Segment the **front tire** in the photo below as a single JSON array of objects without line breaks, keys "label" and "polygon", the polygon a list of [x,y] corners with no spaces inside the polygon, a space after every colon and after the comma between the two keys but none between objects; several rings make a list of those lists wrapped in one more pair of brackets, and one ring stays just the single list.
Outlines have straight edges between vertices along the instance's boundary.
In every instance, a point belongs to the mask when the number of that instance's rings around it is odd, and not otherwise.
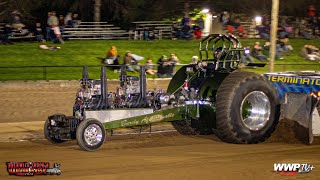
[{"label": "front tire", "polygon": [[85,119],[85,120],[81,122],[77,128],[76,134],[76,138],[77,142],[81,149],[88,151],[94,151],[100,148],[104,142],[106,137],[106,131],[102,123],[99,121],[95,119]]},{"label": "front tire", "polygon": [[[49,118],[45,121],[44,128],[44,137],[50,142],[54,144],[59,144],[65,142],[65,140],[59,139],[54,137],[54,135],[52,135],[51,130],[50,124],[48,123],[50,123],[50,119]],[[57,116],[53,116],[51,117],[55,117]]]},{"label": "front tire", "polygon": [[279,98],[276,90],[270,82],[264,79],[261,75],[249,72],[241,72],[237,71],[230,74],[222,83],[217,92],[216,111],[216,129],[214,130],[216,134],[222,141],[230,143],[244,144],[257,143],[265,141],[275,129],[276,125],[278,124],[280,112]]}]

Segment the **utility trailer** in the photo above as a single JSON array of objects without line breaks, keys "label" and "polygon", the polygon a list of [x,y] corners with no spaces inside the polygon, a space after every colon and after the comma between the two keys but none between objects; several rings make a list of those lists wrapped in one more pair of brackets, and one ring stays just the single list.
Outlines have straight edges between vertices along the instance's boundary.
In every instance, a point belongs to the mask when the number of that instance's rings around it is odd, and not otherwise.
[{"label": "utility trailer", "polygon": [[[67,140],[75,139],[82,150],[93,151],[101,147],[106,137],[106,130],[110,131],[119,128],[148,125],[155,123],[170,121],[176,130],[182,134],[188,135],[193,134],[214,134],[224,142],[242,144],[260,143],[267,139],[275,129],[279,121],[281,100],[281,95],[271,81],[261,75],[250,72],[242,71],[238,68],[242,51],[241,45],[238,39],[231,35],[212,34],[201,40],[199,46],[200,57],[201,61],[197,64],[186,65],[179,69],[172,79],[166,91],[158,90],[146,91],[146,83],[145,66],[140,66],[140,76],[128,76],[126,72],[126,66],[122,66],[119,78],[120,85],[115,92],[108,92],[106,72],[106,67],[101,67],[100,80],[89,79],[87,67],[84,67],[79,89],[76,95],[73,110],[73,116],[67,116],[63,114],[56,114],[48,117],[44,125],[44,134],[47,140],[53,143],[61,143]],[[319,99],[317,92],[315,96],[309,96],[311,106],[308,110],[312,112]],[[261,66],[261,64],[249,64],[249,66]]]}]

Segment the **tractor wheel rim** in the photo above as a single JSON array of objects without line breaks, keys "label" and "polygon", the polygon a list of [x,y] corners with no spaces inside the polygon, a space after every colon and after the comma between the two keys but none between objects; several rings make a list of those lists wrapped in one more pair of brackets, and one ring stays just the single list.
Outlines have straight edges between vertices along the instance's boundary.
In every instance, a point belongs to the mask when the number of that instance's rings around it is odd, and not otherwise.
[{"label": "tractor wheel rim", "polygon": [[266,94],[264,92],[260,91],[253,91],[246,95],[244,99],[242,100],[240,110],[242,121],[246,127],[250,129],[251,130],[256,131],[262,129],[266,124],[269,120],[269,117],[271,112],[271,108],[270,101]]},{"label": "tractor wheel rim", "polygon": [[84,135],[84,139],[87,144],[91,146],[94,146],[98,144],[102,141],[103,137],[102,130],[97,124],[93,124],[89,125],[86,129],[85,127]]}]

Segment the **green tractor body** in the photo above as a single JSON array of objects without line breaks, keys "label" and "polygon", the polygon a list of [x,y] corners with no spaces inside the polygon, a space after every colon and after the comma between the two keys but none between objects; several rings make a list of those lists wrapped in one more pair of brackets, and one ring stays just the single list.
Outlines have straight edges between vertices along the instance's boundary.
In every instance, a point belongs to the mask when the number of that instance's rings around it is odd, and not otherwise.
[{"label": "green tractor body", "polygon": [[[104,67],[101,68],[101,80],[93,80],[88,78],[88,69],[84,67],[80,88],[75,99],[73,110],[73,116],[67,116],[59,114],[49,116],[44,127],[45,136],[51,143],[61,143],[67,140],[76,139],[81,148],[88,151],[93,151],[99,148],[105,140],[106,132],[114,129],[148,125],[161,122],[172,122],[173,127],[179,132],[186,135],[195,134],[214,134],[223,141],[230,143],[247,144],[263,142],[271,135],[279,121],[280,109],[280,101],[277,91],[274,86],[261,75],[238,70],[242,51],[241,45],[237,38],[231,35],[212,34],[201,40],[199,47],[200,61],[195,64],[186,65],[179,69],[171,80],[166,92],[161,91],[146,91],[146,80],[145,69],[141,65],[139,77],[126,75],[126,66],[122,66],[121,74],[119,78],[120,86],[116,92],[108,93],[107,80]],[[259,66],[259,64],[249,64],[250,65]]]}]

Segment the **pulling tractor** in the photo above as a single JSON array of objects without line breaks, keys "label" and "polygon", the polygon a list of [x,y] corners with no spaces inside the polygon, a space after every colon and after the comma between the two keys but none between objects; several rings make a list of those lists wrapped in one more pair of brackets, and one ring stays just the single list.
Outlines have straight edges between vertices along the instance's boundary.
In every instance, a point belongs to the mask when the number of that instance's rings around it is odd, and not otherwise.
[{"label": "pulling tractor", "polygon": [[[106,131],[112,131],[113,129],[147,125],[155,123],[170,121],[175,129],[180,133],[185,135],[200,134],[214,134],[226,143],[249,144],[263,142],[269,137],[275,129],[279,121],[281,105],[281,97],[271,80],[259,74],[243,71],[238,68],[242,51],[241,45],[238,39],[231,35],[212,34],[202,39],[199,45],[200,61],[196,64],[186,65],[179,69],[172,79],[166,91],[158,90],[146,91],[146,83],[145,66],[140,66],[140,76],[129,76],[126,72],[126,67],[122,66],[119,78],[120,86],[115,92],[108,92],[106,72],[106,67],[101,67],[100,80],[89,79],[87,66],[83,68],[83,74],[80,83],[80,88],[76,94],[73,110],[73,116],[67,116],[63,114],[56,114],[49,116],[44,125],[44,134],[46,139],[53,143],[61,143],[68,140],[76,140],[81,149],[88,151],[98,150],[106,139]],[[316,96],[309,102],[313,102],[308,111],[312,112],[319,98]],[[262,64],[250,64],[259,67]]]}]

